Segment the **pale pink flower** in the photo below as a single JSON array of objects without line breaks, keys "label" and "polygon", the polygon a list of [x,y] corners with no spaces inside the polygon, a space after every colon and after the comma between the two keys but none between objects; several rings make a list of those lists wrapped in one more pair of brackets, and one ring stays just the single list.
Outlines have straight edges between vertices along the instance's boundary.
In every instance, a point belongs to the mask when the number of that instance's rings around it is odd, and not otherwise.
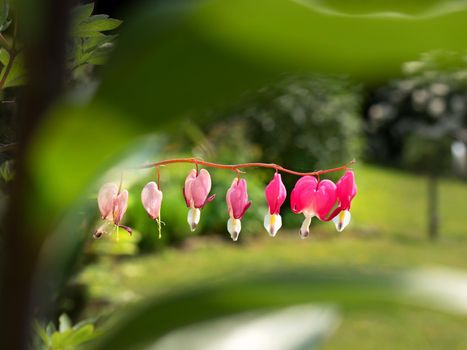
[{"label": "pale pink flower", "polygon": [[199,172],[193,168],[186,178],[183,192],[186,204],[189,209],[187,220],[192,231],[194,231],[199,223],[201,211],[200,211],[204,206],[215,198],[215,195],[208,196],[211,189],[211,178],[209,172],[203,168]]},{"label": "pale pink flower", "polygon": [[146,184],[141,193],[141,200],[144,208],[149,216],[153,220],[157,220],[160,216],[160,212],[163,195],[162,191],[159,190],[157,184],[153,181]]},{"label": "pale pink flower", "polygon": [[226,199],[229,215],[230,217],[227,224],[228,231],[235,242],[238,238],[239,234],[241,230],[241,220],[247,209],[250,207],[251,203],[248,199],[247,188],[246,180],[242,179],[235,178],[233,181],[231,186],[227,192]]},{"label": "pale pink flower", "polygon": [[[97,197],[98,205],[102,219],[106,220],[106,222],[111,222],[114,226],[123,228],[131,234],[132,233],[132,229],[126,226],[120,224],[121,221],[127,209],[128,201],[128,191],[126,190],[120,191],[118,186],[114,183],[105,183],[100,189]],[[101,236],[105,232],[108,227],[108,223],[103,223],[96,231],[94,235],[97,238]]]}]

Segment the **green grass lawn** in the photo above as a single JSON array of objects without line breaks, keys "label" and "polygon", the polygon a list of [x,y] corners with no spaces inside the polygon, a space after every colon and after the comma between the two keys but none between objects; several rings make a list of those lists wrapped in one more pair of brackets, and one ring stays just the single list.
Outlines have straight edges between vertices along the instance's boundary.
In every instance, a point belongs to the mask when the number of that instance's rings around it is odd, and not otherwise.
[{"label": "green grass lawn", "polygon": [[[467,270],[467,185],[459,182],[443,181],[440,188],[441,239],[434,244],[426,239],[425,229],[426,211],[424,178],[384,169],[360,165],[356,170],[359,193],[352,207],[353,220],[348,230],[340,234],[330,229],[330,224],[314,226],[315,236],[307,240],[300,240],[297,232],[289,226],[274,239],[269,238],[266,233],[256,238],[248,236],[248,232],[242,232],[241,242],[235,243],[215,237],[190,238],[181,248],[171,248],[157,254],[120,259],[102,258],[99,263],[90,265],[78,276],[78,281],[89,285],[90,302],[86,310],[87,315],[115,310],[126,304],[143,300],[147,297],[182,291],[189,286],[215,282],[222,283],[264,272],[306,268],[327,269],[336,269],[345,273],[352,270],[379,272],[400,272],[417,267],[440,266]],[[336,333],[325,345],[324,349],[467,349],[467,317],[454,316],[436,311],[409,307],[379,308],[364,309],[343,309],[342,322]]]},{"label": "green grass lawn", "polygon": [[[353,203],[352,211],[353,219],[352,225],[354,229],[374,231],[384,234],[399,236],[403,238],[425,238],[427,223],[427,179],[422,176],[416,176],[403,172],[369,166],[356,167],[356,178],[359,192]],[[444,178],[440,181],[439,192],[439,209],[440,231],[441,238],[454,238],[467,239],[467,183]]]}]

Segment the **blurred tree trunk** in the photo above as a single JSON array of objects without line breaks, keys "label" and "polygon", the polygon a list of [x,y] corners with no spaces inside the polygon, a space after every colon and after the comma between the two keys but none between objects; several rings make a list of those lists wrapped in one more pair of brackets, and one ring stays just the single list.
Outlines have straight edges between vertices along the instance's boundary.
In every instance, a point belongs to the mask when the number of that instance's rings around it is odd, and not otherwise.
[{"label": "blurred tree trunk", "polygon": [[439,224],[438,201],[438,196],[439,178],[436,171],[431,171],[428,175],[427,187],[428,211],[427,215],[428,219],[428,233],[430,240],[434,241],[438,239],[439,231]]},{"label": "blurred tree trunk", "polygon": [[17,12],[21,40],[24,44],[25,62],[28,74],[28,83],[18,105],[19,109],[17,137],[18,143],[15,166],[15,177],[8,190],[9,201],[5,216],[2,220],[1,242],[2,242],[0,298],[0,349],[11,350],[30,348],[32,316],[41,300],[33,300],[33,280],[39,254],[46,232],[36,232],[41,229],[33,226],[25,215],[35,203],[30,203],[34,198],[31,169],[27,167],[27,157],[32,140],[48,109],[61,94],[65,75],[65,48],[70,0],[43,0],[40,4],[29,1],[17,2],[22,6]]}]

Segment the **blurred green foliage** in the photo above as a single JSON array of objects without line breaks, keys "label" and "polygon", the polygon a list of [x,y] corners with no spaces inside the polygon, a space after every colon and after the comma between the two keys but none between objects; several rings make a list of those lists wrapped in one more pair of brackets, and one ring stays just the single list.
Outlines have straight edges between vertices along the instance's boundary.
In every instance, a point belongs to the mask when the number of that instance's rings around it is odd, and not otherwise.
[{"label": "blurred green foliage", "polygon": [[359,157],[361,146],[361,102],[362,96],[361,89],[354,83],[342,77],[317,76],[289,78],[277,85],[261,91],[259,101],[245,110],[243,114],[249,121],[248,131],[251,139],[263,150],[262,157],[264,161],[277,163],[289,168],[301,171],[307,171],[334,167]]},{"label": "blurred green foliage", "polygon": [[73,9],[71,17],[71,39],[73,43],[70,47],[67,57],[67,63],[69,68],[72,72],[73,79],[78,81],[89,77],[89,65],[101,65],[107,62],[107,60],[113,48],[115,40],[117,36],[114,34],[104,34],[103,32],[111,31],[119,27],[122,21],[112,18],[107,15],[92,15],[94,8],[94,2],[88,4],[79,6]]},{"label": "blurred green foliage", "polygon": [[[129,16],[118,46],[105,69],[97,93],[89,104],[76,106],[76,101],[64,100],[62,105],[52,109],[46,122],[39,129],[31,143],[27,164],[33,177],[25,212],[31,233],[47,235],[69,207],[78,212],[72,204],[86,193],[86,188],[101,173],[120,158],[125,149],[140,135],[154,131],[163,132],[180,127],[179,119],[192,118],[201,123],[207,119],[208,111],[225,109],[248,97],[259,88],[269,85],[285,74],[299,74],[319,71],[329,73],[347,74],[354,78],[372,82],[379,81],[399,72],[400,64],[434,48],[465,50],[466,5],[450,0],[448,9],[438,1],[426,3],[412,1],[407,5],[397,2],[395,10],[407,13],[387,13],[388,4],[380,2],[371,2],[371,6],[362,4],[349,11],[350,5],[314,1],[264,0],[253,1],[246,0],[230,1],[212,0],[203,2],[176,1],[172,2],[147,2]],[[278,278],[261,285],[249,282],[195,297],[190,293],[150,305],[145,315],[127,321],[127,334],[117,327],[108,339],[113,348],[131,348],[184,324],[260,306],[279,306],[326,296],[325,301],[343,301],[348,306],[372,304],[376,300],[387,306],[389,279],[367,279],[358,274],[335,280],[325,271],[297,276],[296,280]],[[328,131],[340,121],[333,114],[349,119],[349,130],[353,130],[352,117],[359,104],[353,92],[347,96],[331,89],[322,95],[317,87],[311,85],[303,98],[295,86],[284,90],[290,97],[274,102],[281,111],[274,120],[282,122],[298,114],[287,102],[312,101],[316,103],[327,96],[336,93],[342,98],[324,106],[323,115],[328,115],[322,124]],[[107,18],[93,16],[81,22],[85,29],[73,31],[81,40],[80,59],[96,63],[109,46],[96,39],[97,32],[117,27],[118,23]],[[163,219],[178,229],[171,236],[178,240],[189,234],[179,185],[167,189],[167,211]],[[61,243],[49,246],[46,265],[56,273],[72,259],[71,248],[65,252]],[[35,1],[22,0],[22,6],[29,9],[25,22],[29,24],[29,34],[39,30],[44,9]],[[128,213],[128,221],[139,225],[145,215],[134,200]],[[346,139],[342,145],[334,146],[340,135],[346,135],[343,127],[328,146],[338,151],[346,147],[353,149],[359,143]],[[63,223],[58,237],[79,231],[78,219]],[[145,217],[142,242],[155,236],[153,223]],[[309,133],[301,141],[305,151],[320,134]],[[251,185],[251,195],[260,198],[259,186]],[[219,212],[212,227],[220,227],[223,215]],[[308,111],[313,123],[321,122],[318,114]],[[180,307],[185,307],[186,318],[179,317]],[[287,161],[288,151],[284,147],[280,153]],[[173,177],[182,183],[184,175],[180,173]],[[352,110],[347,115],[338,109],[348,107]],[[224,191],[230,180],[226,176],[222,185]],[[226,158],[236,155],[230,148]],[[262,174],[261,179],[250,183],[263,184]],[[210,208],[223,211],[221,205]]]},{"label": "blurred green foliage", "polygon": [[[91,77],[91,66],[105,64],[113,47],[116,36],[102,33],[116,29],[121,24],[120,20],[111,18],[107,15],[93,15],[94,3],[89,3],[74,8],[71,13],[71,20],[70,39],[66,54],[67,58],[67,67],[70,73],[70,78],[75,81],[82,81]],[[10,1],[2,0],[0,10],[0,33],[6,32],[6,37],[2,36],[0,43],[0,62],[2,66],[0,77],[5,80],[1,88],[13,87],[23,85],[27,82],[27,73],[24,66],[24,58],[23,45],[19,40],[17,33],[17,24],[14,22],[14,29],[10,25],[13,21],[17,21],[9,11],[10,5]],[[11,67],[7,69],[10,63]]]},{"label": "blurred green foliage", "polygon": [[46,325],[48,326],[43,326],[38,322],[35,323],[35,329],[37,338],[35,340],[34,349],[39,350],[72,350],[82,348],[80,346],[96,338],[100,334],[94,330],[94,320],[86,320],[73,325],[70,319],[65,313],[59,316],[58,329],[52,321]]},{"label": "blurred green foliage", "polygon": [[[467,62],[465,52],[461,53],[446,51],[433,51],[422,55],[419,60],[410,61],[404,64],[403,69],[406,77],[394,80],[376,90],[371,104],[368,110],[369,118],[368,126],[369,142],[368,147],[371,160],[382,163],[388,162],[406,167],[413,170],[438,173],[452,174],[454,159],[451,150],[453,143],[457,141],[466,145],[467,112]],[[466,163],[465,155],[460,161]]]}]

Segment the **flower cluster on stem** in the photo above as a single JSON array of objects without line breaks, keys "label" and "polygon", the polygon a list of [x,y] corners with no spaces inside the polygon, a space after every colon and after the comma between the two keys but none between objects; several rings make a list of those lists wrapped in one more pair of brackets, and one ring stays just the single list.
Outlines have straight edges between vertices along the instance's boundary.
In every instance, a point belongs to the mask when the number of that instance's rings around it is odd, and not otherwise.
[{"label": "flower cluster on stem", "polygon": [[[274,169],[275,173],[272,179],[265,188],[265,196],[268,207],[264,220],[264,227],[271,237],[274,237],[282,226],[281,208],[287,198],[287,190],[282,181],[280,172],[300,176],[290,195],[290,205],[292,212],[304,215],[304,220],[299,231],[300,237],[305,238],[309,236],[311,220],[315,217],[322,221],[333,221],[339,233],[349,224],[351,218],[350,211],[351,203],[357,192],[355,181],[354,172],[348,168],[354,161],[336,168],[311,172],[297,172],[275,164],[263,163],[248,163],[229,165],[208,162],[194,158],[177,158],[144,165],[139,168],[155,167],[158,172],[159,166],[177,163],[192,163],[196,165],[196,169],[192,169],[187,175],[182,193],[188,210],[187,219],[190,230],[195,231],[199,223],[203,207],[215,199],[215,194],[210,195],[212,183],[210,173],[205,169],[198,170],[199,165],[235,171],[236,176],[226,194],[226,200],[228,216],[227,225],[227,230],[234,241],[238,240],[241,229],[241,220],[251,204],[248,198],[246,179],[242,178],[240,168],[259,167]],[[108,183],[103,185],[98,194],[98,204],[101,216],[105,223],[96,231],[95,236],[99,237],[110,222],[118,230],[121,226],[131,234],[131,228],[120,224],[127,207],[128,197],[128,191],[113,183]],[[159,185],[159,171],[157,182],[152,181],[145,185],[141,193],[141,202],[149,217],[158,223],[160,238],[161,222],[160,217],[163,195]],[[320,175],[345,170],[345,174],[335,183],[328,179],[320,180]]]}]

